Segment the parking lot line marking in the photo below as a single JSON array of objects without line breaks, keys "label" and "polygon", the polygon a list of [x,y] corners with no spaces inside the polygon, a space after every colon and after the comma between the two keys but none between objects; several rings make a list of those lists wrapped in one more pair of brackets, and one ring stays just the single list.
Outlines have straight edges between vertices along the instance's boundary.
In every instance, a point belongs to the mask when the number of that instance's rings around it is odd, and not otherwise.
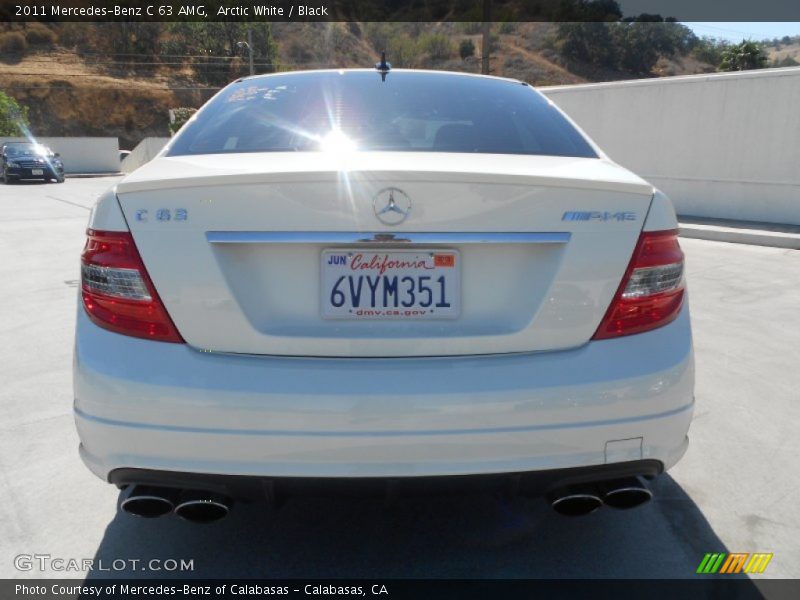
[{"label": "parking lot line marking", "polygon": [[68,204],[82,208],[90,212],[91,208],[78,203],[63,199],[50,195],[45,195],[45,197],[51,199]]}]

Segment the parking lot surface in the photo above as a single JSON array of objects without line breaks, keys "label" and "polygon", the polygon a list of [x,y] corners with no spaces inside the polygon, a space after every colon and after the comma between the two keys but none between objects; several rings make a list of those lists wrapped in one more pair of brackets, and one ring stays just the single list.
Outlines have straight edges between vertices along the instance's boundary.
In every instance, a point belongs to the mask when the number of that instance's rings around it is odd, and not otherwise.
[{"label": "parking lot surface", "polygon": [[[630,512],[604,509],[586,517],[570,519],[555,514],[542,499],[509,499],[490,493],[456,497],[401,498],[390,505],[373,498],[293,498],[276,511],[260,505],[235,506],[228,519],[203,527],[169,517],[143,521],[115,511],[119,491],[92,476],[79,460],[72,416],[71,356],[81,249],[89,211],[97,196],[117,178],[68,179],[66,183],[0,186],[0,540],[0,577],[108,577],[112,576],[273,577],[488,577],[692,577],[705,552],[772,552],[774,557],[762,577],[800,577],[800,434],[800,251],[685,239],[697,367],[696,412],[685,459],[653,485],[654,501]],[[103,571],[18,570],[14,561],[19,554],[45,554],[54,558],[101,559]],[[193,571],[181,573],[148,570],[149,559],[192,559]]]}]

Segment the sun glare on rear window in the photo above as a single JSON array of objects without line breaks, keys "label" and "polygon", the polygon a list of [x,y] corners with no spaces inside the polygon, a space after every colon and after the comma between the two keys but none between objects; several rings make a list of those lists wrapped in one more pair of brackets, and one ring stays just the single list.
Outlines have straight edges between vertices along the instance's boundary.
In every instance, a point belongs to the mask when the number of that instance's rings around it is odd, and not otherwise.
[{"label": "sun glare on rear window", "polygon": [[227,87],[177,136],[169,155],[266,152],[384,151],[441,152],[569,156],[596,158],[596,154],[579,132],[544,98],[519,82],[449,74],[394,71],[383,81],[378,73],[367,71],[328,71],[279,75],[244,80]]}]

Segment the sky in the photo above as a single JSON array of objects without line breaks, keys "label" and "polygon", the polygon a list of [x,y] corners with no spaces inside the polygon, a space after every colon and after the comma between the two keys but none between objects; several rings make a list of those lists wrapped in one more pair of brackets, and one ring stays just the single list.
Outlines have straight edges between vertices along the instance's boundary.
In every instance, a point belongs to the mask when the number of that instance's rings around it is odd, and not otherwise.
[{"label": "sky", "polygon": [[780,38],[787,35],[792,36],[800,35],[800,22],[687,22],[683,24],[689,27],[700,37],[706,36],[719,38],[734,42],[738,42],[744,39],[758,40]]}]

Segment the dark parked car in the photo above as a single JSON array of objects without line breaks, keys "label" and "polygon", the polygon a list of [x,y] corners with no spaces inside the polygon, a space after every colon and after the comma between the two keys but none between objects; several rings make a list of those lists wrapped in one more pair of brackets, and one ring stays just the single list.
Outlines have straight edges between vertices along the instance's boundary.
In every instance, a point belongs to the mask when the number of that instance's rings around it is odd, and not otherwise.
[{"label": "dark parked car", "polygon": [[39,144],[27,142],[9,142],[4,145],[0,151],[0,175],[6,184],[23,179],[40,179],[46,181],[54,179],[59,183],[64,183],[64,166],[59,154],[54,152],[49,148]]}]

